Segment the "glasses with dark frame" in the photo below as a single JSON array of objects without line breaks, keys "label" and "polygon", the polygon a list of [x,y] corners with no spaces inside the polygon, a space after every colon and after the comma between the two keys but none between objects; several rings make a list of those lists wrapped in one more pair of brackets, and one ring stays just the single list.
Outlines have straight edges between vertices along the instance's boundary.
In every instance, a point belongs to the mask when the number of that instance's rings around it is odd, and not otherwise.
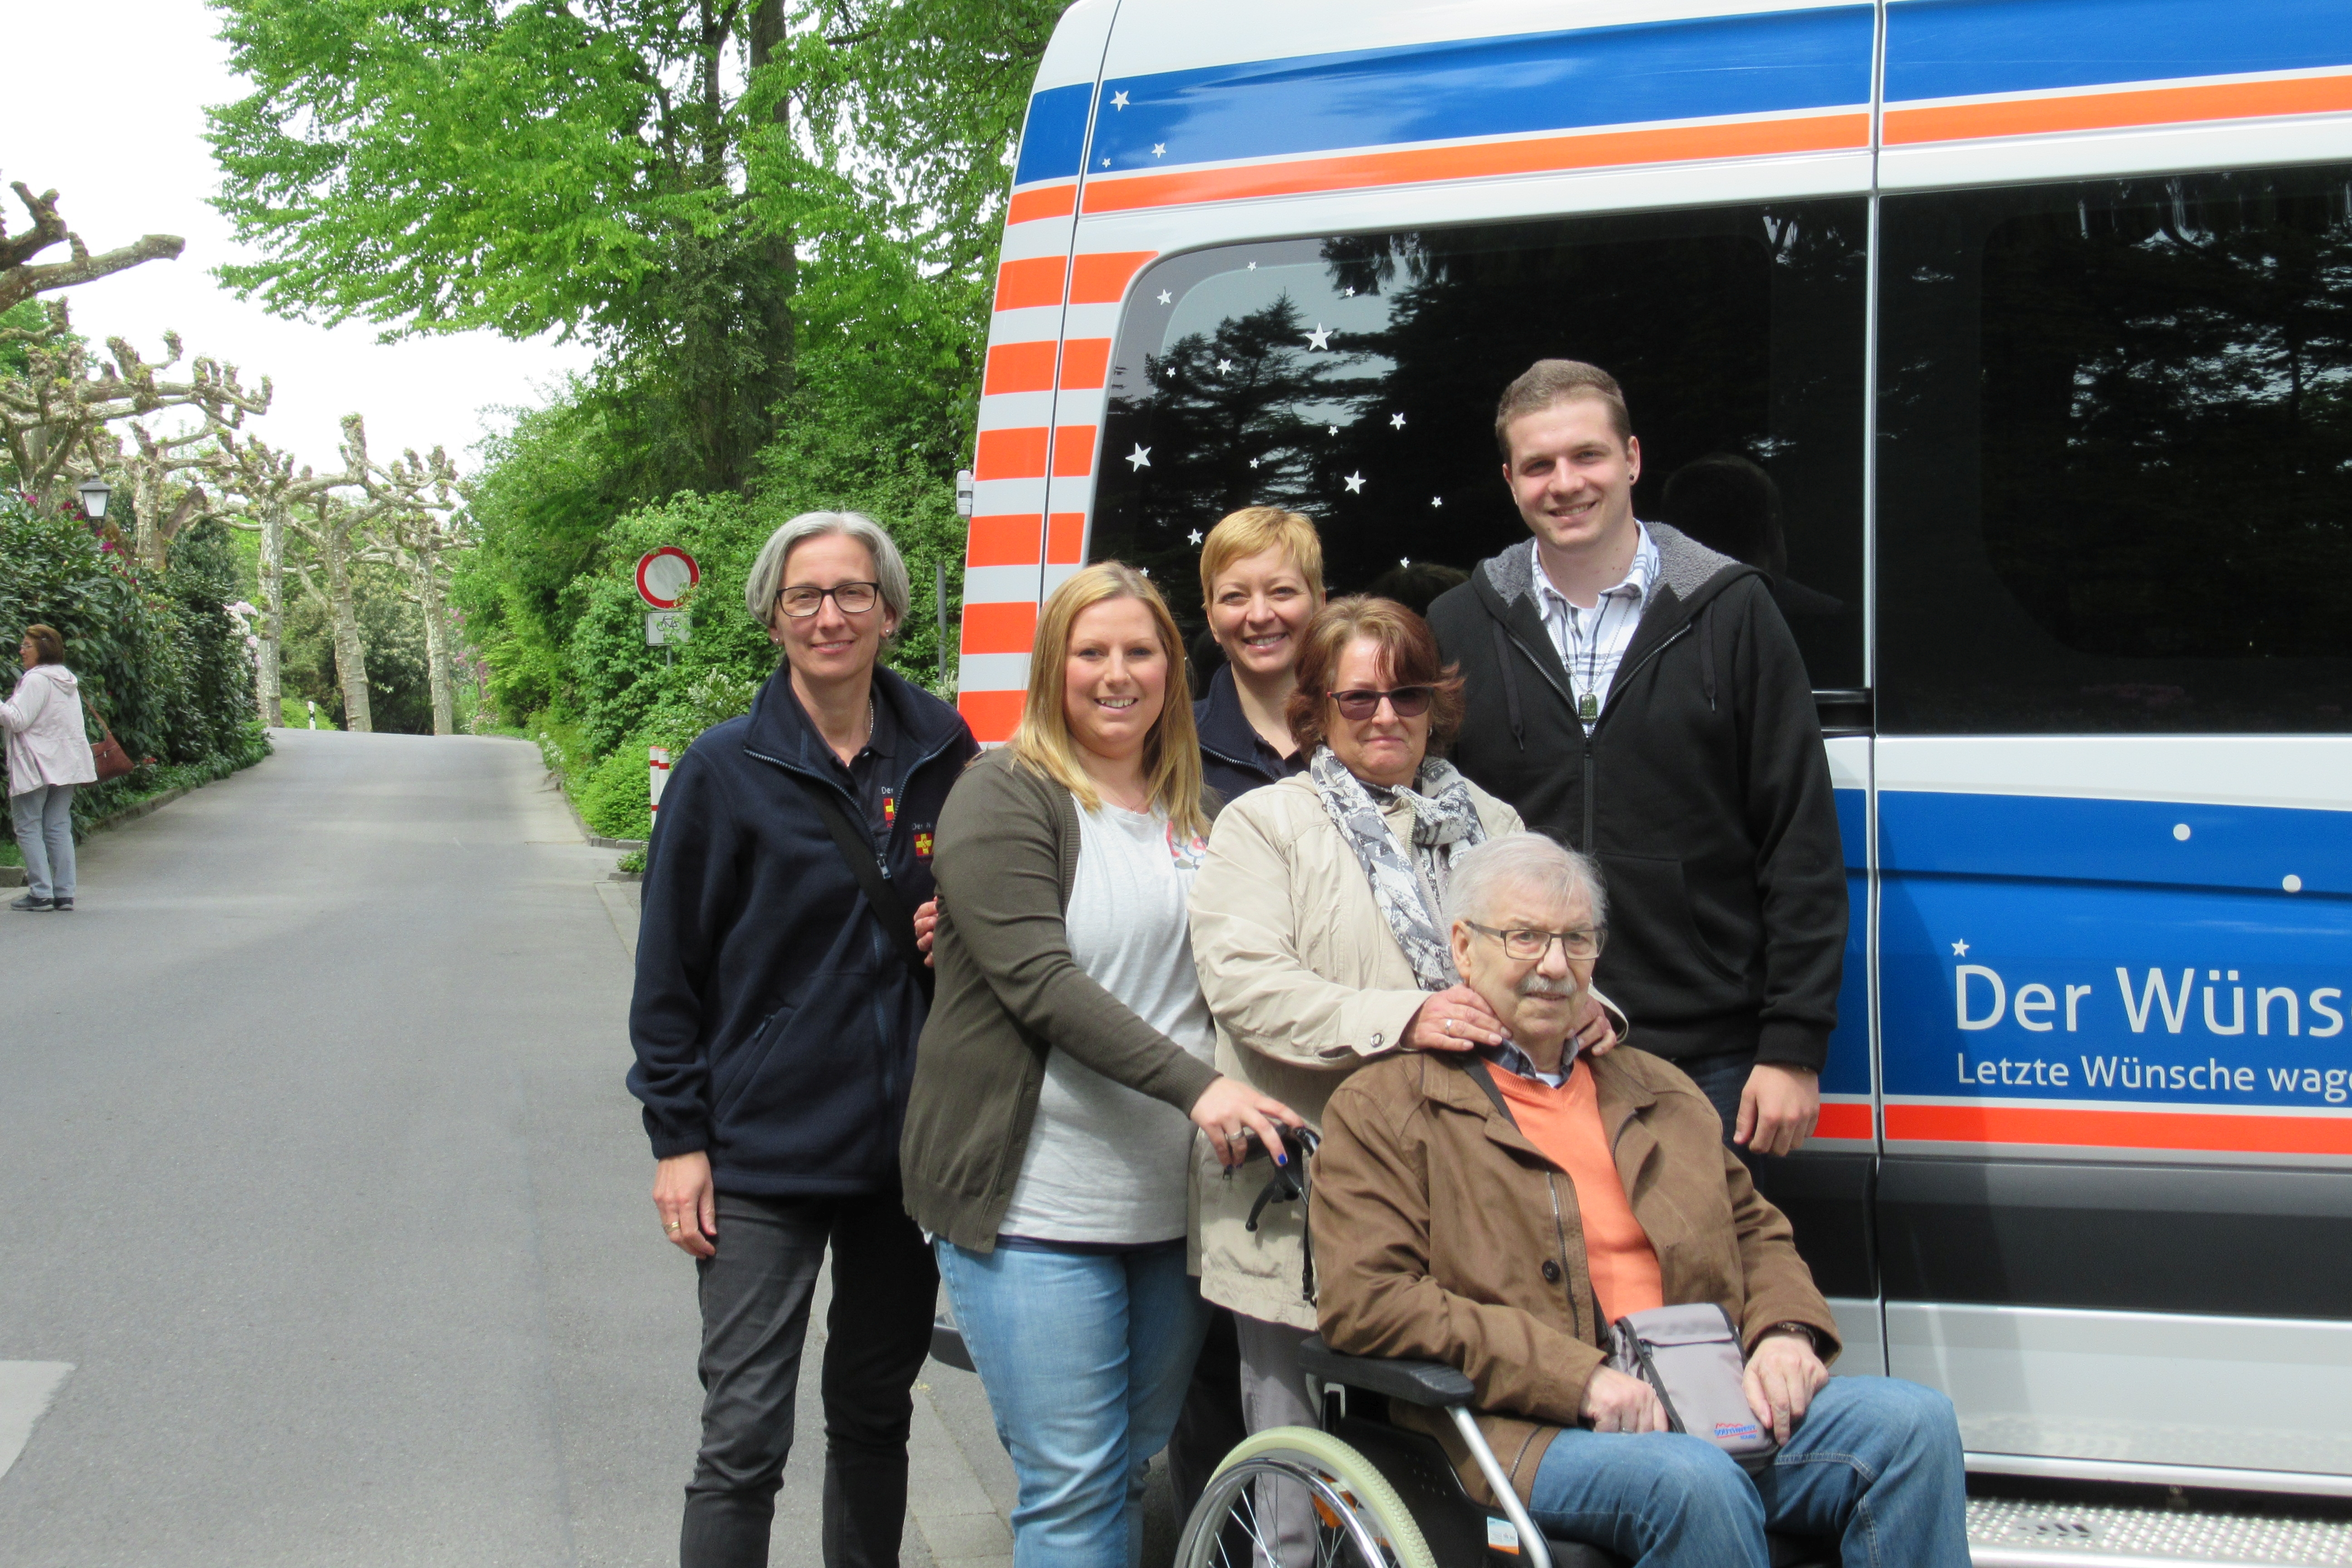
[{"label": "glasses with dark frame", "polygon": [[1429,710],[1434,695],[1434,687],[1428,685],[1410,685],[1386,690],[1360,689],[1331,692],[1330,697],[1342,717],[1351,721],[1361,721],[1374,717],[1381,701],[1386,700],[1398,719],[1418,718]]},{"label": "glasses with dark frame", "polygon": [[1555,942],[1559,943],[1566,957],[1578,962],[1598,957],[1606,933],[1601,928],[1580,928],[1559,932],[1529,928],[1497,929],[1465,920],[1469,928],[1499,941],[1507,957],[1520,963],[1540,962]]},{"label": "glasses with dark frame", "polygon": [[845,615],[857,615],[872,610],[878,601],[878,584],[871,582],[845,582],[828,588],[803,585],[787,586],[779,593],[778,603],[783,614],[793,618],[804,618],[817,615],[825,597],[832,596],[837,608]]}]

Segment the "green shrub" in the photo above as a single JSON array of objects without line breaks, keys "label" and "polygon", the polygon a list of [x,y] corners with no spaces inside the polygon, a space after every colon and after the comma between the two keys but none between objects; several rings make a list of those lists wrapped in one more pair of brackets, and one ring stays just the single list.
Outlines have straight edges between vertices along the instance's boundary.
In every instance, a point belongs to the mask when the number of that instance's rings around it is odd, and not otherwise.
[{"label": "green shrub", "polygon": [[645,840],[650,835],[649,768],[645,746],[625,746],[610,754],[588,772],[573,797],[582,816],[595,835],[616,839]]}]

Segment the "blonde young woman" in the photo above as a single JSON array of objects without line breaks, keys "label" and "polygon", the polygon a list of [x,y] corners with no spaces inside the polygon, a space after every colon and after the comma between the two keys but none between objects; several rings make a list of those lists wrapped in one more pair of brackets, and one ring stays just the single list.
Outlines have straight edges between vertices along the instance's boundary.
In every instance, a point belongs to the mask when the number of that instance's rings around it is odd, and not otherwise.
[{"label": "blonde young woman", "polygon": [[971,767],[940,816],[934,865],[941,903],[936,932],[937,1000],[919,1043],[901,1155],[908,1211],[933,1240],[940,1273],[1020,1481],[1013,1520],[1019,1568],[1127,1568],[1136,1539],[1144,1462],[1167,1442],[1206,1321],[1187,1262],[1188,1173],[1195,1128],[1222,1161],[1241,1161],[1246,1131],[1275,1145],[1295,1113],[1213,1067],[1213,1034],[1187,940],[1187,900],[1209,826],[1178,631],[1160,596],[1137,571],[1114,562],[1082,570],[1053,594],[1041,616],[1024,715],[1012,742]]},{"label": "blonde young woman", "polygon": [[1313,521],[1301,513],[1260,505],[1234,511],[1216,523],[1201,548],[1200,574],[1209,627],[1225,659],[1193,708],[1206,780],[1226,801],[1303,770],[1309,755],[1293,735],[1286,712],[1305,626],[1323,604],[1322,548]]}]

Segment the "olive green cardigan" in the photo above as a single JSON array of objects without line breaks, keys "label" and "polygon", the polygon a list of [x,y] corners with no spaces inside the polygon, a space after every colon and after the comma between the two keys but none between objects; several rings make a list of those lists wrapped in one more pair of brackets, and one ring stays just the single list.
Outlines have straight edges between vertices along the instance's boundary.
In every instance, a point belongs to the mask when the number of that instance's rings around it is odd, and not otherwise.
[{"label": "olive green cardigan", "polygon": [[900,1151],[907,1210],[925,1231],[976,1252],[991,1251],[1021,1170],[1049,1052],[1055,1047],[1106,1077],[1188,1112],[1219,1074],[1153,1028],[1085,973],[1071,954],[1064,916],[1075,882],[1080,843],[1078,811],[1068,791],[1014,762],[1009,749],[998,748],[971,764],[941,809],[933,863],[942,909],[935,940],[936,997],[919,1041]]}]

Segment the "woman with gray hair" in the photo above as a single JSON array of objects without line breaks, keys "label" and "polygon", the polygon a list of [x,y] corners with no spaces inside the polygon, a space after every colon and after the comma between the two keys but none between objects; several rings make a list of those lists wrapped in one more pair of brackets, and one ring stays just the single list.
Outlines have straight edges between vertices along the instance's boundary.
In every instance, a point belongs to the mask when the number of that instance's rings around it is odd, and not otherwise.
[{"label": "woman with gray hair", "polygon": [[775,1496],[792,1442],[798,1371],[816,1276],[830,1247],[834,1282],[823,1377],[826,1448],[822,1550],[827,1568],[896,1564],[905,1511],[912,1384],[927,1353],[938,1279],[930,1251],[902,1205],[898,1152],[917,1042],[929,1011],[930,977],[917,943],[913,912],[932,897],[932,840],[942,802],[978,747],[956,711],[877,662],[909,611],[909,574],[887,533],[856,512],[807,512],[778,528],[753,563],[746,607],[783,654],[748,714],[706,730],[672,770],[647,854],[631,1029],[637,1061],[628,1076],[657,1161],[653,1196],[666,1239],[696,1260],[704,1331],[698,1370],[705,1390],[701,1447],[687,1493],[679,1556],[683,1568],[765,1564]]}]

